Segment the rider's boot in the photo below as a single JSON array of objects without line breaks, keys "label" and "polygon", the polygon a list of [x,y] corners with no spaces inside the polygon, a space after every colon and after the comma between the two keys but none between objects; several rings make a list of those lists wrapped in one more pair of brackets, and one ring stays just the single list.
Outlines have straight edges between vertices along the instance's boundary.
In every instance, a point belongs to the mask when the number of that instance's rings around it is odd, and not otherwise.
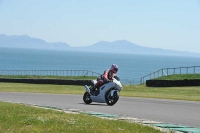
[{"label": "rider's boot", "polygon": [[92,86],[90,89],[90,93],[93,95],[94,95],[96,90],[96,86]]},{"label": "rider's boot", "polygon": [[102,82],[104,81],[100,80],[93,86],[92,86],[91,90],[91,94],[94,95],[98,95],[99,94],[99,90],[100,86],[104,83]]},{"label": "rider's boot", "polygon": [[99,83],[95,85],[95,95],[98,95],[99,93],[100,86],[102,85],[102,82],[99,82]]},{"label": "rider's boot", "polygon": [[95,95],[97,96],[99,93],[99,87],[96,87]]}]

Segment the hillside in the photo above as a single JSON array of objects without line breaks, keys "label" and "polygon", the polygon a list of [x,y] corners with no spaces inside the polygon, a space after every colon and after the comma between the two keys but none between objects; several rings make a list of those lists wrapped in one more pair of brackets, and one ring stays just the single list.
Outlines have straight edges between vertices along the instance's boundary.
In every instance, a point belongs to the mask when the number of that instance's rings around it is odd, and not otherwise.
[{"label": "hillside", "polygon": [[53,49],[57,50],[62,49],[66,50],[70,48],[70,46],[68,44],[60,42],[51,43],[47,43],[47,42],[41,39],[36,38],[32,38],[26,35],[24,35],[19,36],[13,35],[9,36],[2,34],[0,36],[0,47],[6,47],[19,48],[23,48],[40,49]]},{"label": "hillside", "polygon": [[111,42],[101,41],[91,45],[80,47],[72,47],[68,44],[61,42],[59,42],[49,43],[41,39],[29,37],[30,36],[24,35],[19,36],[15,35],[8,36],[1,33],[0,38],[0,47],[22,48],[41,49],[61,50],[65,50],[82,51],[98,52],[111,53],[118,53],[137,54],[142,54],[159,55],[163,55],[182,56],[196,56],[200,57],[200,53],[193,53],[185,51],[180,51],[172,50],[157,48],[144,47],[133,43],[126,40],[120,40]]},{"label": "hillside", "polygon": [[193,53],[186,51],[180,51],[172,50],[157,48],[144,47],[130,42],[126,40],[120,40],[112,42],[101,41],[89,46],[81,47],[77,47],[76,50],[85,51],[99,52],[120,53],[136,54],[159,55],[165,55],[182,56],[200,56],[200,53]]}]

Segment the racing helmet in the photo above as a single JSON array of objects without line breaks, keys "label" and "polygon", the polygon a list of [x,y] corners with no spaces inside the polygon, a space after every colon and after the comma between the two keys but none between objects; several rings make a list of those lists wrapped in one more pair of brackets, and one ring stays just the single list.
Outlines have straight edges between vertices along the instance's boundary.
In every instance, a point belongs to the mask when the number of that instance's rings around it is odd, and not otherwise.
[{"label": "racing helmet", "polygon": [[118,71],[118,66],[116,64],[112,64],[111,68],[110,69],[112,72],[116,74]]}]

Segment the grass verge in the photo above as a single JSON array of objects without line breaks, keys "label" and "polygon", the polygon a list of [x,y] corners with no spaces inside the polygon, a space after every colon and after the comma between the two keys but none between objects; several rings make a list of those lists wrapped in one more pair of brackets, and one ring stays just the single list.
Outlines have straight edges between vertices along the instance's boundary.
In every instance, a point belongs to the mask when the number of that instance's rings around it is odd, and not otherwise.
[{"label": "grass verge", "polygon": [[132,132],[139,133],[161,133],[161,132],[150,127],[141,125],[140,124],[130,123],[125,121],[121,121],[117,120],[118,121],[104,119],[82,114],[66,114],[66,113],[53,110],[50,110],[32,107],[19,104],[8,103],[4,102],[0,102],[0,131],[3,132],[21,133],[32,132],[40,132],[45,133],[43,132],[53,133],[57,132],[82,133],[86,133],[84,132],[91,133],[112,133],[116,132],[121,133],[134,133]]},{"label": "grass verge", "polygon": [[120,95],[124,96],[133,97],[138,97],[153,98],[168,99],[181,100],[196,101],[200,101],[200,86],[190,87],[147,87],[144,85],[136,85],[134,86],[125,86]]}]

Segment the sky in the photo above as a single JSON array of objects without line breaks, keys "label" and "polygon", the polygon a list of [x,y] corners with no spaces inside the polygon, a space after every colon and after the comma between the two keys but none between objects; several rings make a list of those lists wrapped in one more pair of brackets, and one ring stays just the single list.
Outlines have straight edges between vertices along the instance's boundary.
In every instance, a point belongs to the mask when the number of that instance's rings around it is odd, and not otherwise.
[{"label": "sky", "polygon": [[126,40],[141,46],[156,48],[172,49],[174,50],[195,52],[200,53],[200,0],[0,0],[0,34],[11,35],[27,35],[31,37],[43,39],[48,42],[64,42],[73,47],[86,46],[91,45],[100,41],[106,41],[110,42],[118,40]]}]

